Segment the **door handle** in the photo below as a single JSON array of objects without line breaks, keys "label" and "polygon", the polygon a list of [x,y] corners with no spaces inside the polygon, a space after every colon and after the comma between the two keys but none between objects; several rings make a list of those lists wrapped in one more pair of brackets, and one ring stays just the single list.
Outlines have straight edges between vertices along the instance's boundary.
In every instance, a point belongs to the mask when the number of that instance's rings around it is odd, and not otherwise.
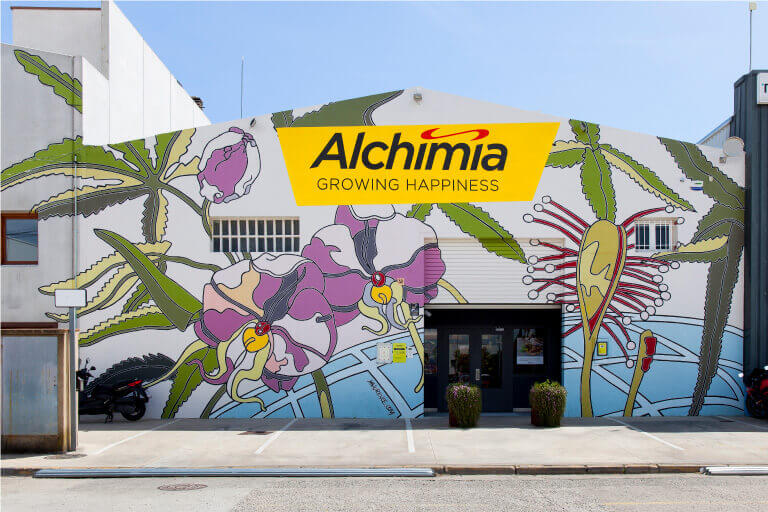
[{"label": "door handle", "polygon": [[475,379],[476,381],[480,381],[481,377],[481,370],[478,368],[476,368],[475,375]]}]

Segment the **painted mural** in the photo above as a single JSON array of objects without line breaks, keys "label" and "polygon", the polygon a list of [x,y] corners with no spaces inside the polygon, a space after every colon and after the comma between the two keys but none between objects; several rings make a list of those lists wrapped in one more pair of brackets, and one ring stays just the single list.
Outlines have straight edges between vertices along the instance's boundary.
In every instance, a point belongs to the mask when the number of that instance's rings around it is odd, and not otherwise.
[{"label": "painted mural", "polygon": [[[14,187],[40,180],[40,201],[31,208],[42,220],[73,215],[75,197],[71,189],[50,190],[50,177],[77,175],[81,185],[76,197],[78,216],[92,218],[95,243],[87,246],[92,261],[75,276],[39,288],[49,296],[62,287],[88,289],[88,304],[79,310],[81,352],[106,344],[126,344],[136,337],[153,337],[156,354],[136,353],[113,364],[100,378],[132,369],[143,377],[155,400],[163,400],[162,417],[416,417],[423,414],[423,306],[440,296],[467,303],[459,285],[451,284],[434,223],[438,220],[479,243],[489,255],[527,270],[521,284],[530,299],[563,305],[563,380],[570,393],[567,416],[699,414],[742,411],[743,392],[735,374],[741,370],[741,329],[728,324],[744,239],[744,190],[692,144],[665,139],[654,140],[687,179],[699,182],[713,206],[699,217],[695,235],[667,251],[638,255],[634,250],[635,222],[662,213],[680,223],[696,213],[693,205],[650,167],[602,139],[599,125],[573,120],[567,124],[572,136],[555,141],[546,168],[565,173],[578,172],[582,195],[548,193],[549,183],[541,182],[538,200],[522,218],[494,218],[489,207],[465,203],[442,204],[339,206],[293,254],[177,250],[184,245],[168,229],[170,218],[183,218],[185,234],[207,249],[218,209],[258,200],[271,193],[269,176],[285,170],[273,143],[269,152],[253,129],[256,119],[179,131],[106,146],[85,146],[80,138],[61,140],[2,170],[2,194],[13,194]],[[267,118],[273,128],[293,126],[371,125],[376,111],[404,95],[399,91],[280,113]],[[706,264],[706,294],[701,317],[680,316],[664,308],[674,294],[687,292],[671,288],[664,275],[685,270],[685,264]],[[75,109],[82,103],[73,100],[74,83],[35,55],[17,55],[20,65]],[[548,249],[547,256],[528,255],[513,234],[527,225],[545,237],[550,233],[565,237],[562,245],[532,238],[529,245]],[[631,202],[647,205],[621,220],[616,216],[623,199],[613,182],[622,175],[636,185]],[[377,344],[403,341],[409,356],[404,365],[377,361]],[[141,215],[127,220],[113,211],[131,203],[140,205]],[[608,341],[620,352],[599,357],[598,344]],[[142,238],[132,237],[125,223],[135,223]],[[49,311],[48,317],[64,323],[68,315]],[[696,375],[684,381],[678,376],[692,372]],[[176,332],[186,340],[178,347]]]}]

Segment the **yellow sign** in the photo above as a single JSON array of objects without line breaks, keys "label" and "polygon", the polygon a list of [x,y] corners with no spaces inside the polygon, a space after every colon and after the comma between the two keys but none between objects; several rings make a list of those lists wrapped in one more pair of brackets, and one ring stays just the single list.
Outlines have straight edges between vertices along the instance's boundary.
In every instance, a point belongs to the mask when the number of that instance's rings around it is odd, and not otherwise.
[{"label": "yellow sign", "polygon": [[297,205],[332,205],[467,202],[529,201],[533,199],[560,123],[516,123],[512,124],[487,124],[277,128],[278,135]]},{"label": "yellow sign", "polygon": [[604,341],[598,341],[597,344],[597,355],[600,356],[607,356],[607,347],[608,343]]},{"label": "yellow sign", "polygon": [[406,343],[392,343],[392,363],[406,363]]}]

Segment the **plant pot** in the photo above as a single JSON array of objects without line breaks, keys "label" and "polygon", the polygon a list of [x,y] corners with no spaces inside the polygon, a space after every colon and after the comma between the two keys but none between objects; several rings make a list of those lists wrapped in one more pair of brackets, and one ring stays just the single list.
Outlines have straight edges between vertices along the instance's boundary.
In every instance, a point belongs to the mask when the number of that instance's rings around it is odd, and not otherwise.
[{"label": "plant pot", "polygon": [[452,411],[449,410],[449,426],[452,427],[458,427],[458,421]]},{"label": "plant pot", "polygon": [[532,407],[531,410],[531,424],[538,427],[543,426],[544,426],[544,424],[543,420],[536,409],[536,408]]}]

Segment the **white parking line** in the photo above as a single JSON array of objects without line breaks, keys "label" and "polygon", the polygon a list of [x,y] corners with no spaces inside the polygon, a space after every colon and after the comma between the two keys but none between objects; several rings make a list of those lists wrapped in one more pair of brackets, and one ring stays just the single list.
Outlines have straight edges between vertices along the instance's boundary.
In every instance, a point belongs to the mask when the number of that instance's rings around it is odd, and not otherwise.
[{"label": "white parking line", "polygon": [[273,442],[285,431],[293,425],[297,420],[295,417],[291,421],[278,431],[272,434],[268,440],[260,447],[255,451],[255,454],[259,455]]},{"label": "white parking line", "polygon": [[633,430],[645,435],[650,438],[655,440],[672,448],[683,451],[685,449],[668,442],[653,435],[640,429],[615,418],[610,417],[606,418],[623,425]]},{"label": "white parking line", "polygon": [[729,417],[717,416],[717,418],[724,420],[730,421],[734,421],[740,423],[756,428],[768,431],[768,428],[763,426],[759,425],[746,421],[738,419],[733,417]]},{"label": "white parking line", "polygon": [[117,442],[111,444],[106,446],[95,452],[88,454],[92,456],[98,455],[114,447],[131,440],[153,431],[164,428],[180,420],[182,418],[179,418],[164,424],[159,425],[154,428],[140,432],[134,435]]},{"label": "white parking line", "polygon": [[406,429],[406,433],[408,448],[409,453],[415,453],[415,446],[413,436],[411,421],[409,418],[405,418]]}]

